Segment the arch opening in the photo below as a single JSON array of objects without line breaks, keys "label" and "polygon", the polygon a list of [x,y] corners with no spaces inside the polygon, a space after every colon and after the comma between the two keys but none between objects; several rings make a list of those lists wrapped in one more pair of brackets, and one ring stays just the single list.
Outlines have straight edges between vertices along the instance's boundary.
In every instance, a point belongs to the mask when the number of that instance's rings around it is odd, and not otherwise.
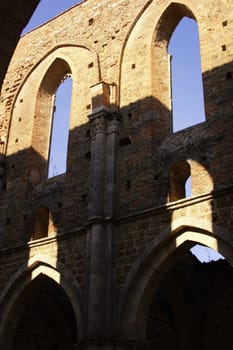
[{"label": "arch opening", "polygon": [[[32,137],[32,147],[34,152],[37,156],[37,161],[33,164],[35,168],[34,170],[38,173],[41,180],[53,176],[54,170],[53,168],[54,164],[50,161],[54,156],[53,148],[51,148],[51,140],[53,145],[55,140],[55,147],[56,159],[59,159],[58,164],[62,164],[64,165],[56,169],[55,174],[57,174],[58,170],[62,173],[66,167],[67,148],[69,128],[69,114],[71,90],[71,79],[66,79],[71,76],[71,70],[67,62],[60,58],[56,58],[47,71],[40,85],[36,98],[35,114],[34,119]],[[61,113],[55,116],[54,109],[55,111],[54,104],[56,93],[58,93],[60,103],[58,109]],[[55,131],[55,137],[53,137],[53,130],[57,124],[57,120],[62,122],[62,133],[58,134]],[[64,92],[61,82],[67,80],[67,83],[64,84],[65,88],[69,92]],[[51,170],[49,173],[49,162],[51,165]],[[59,160],[62,156],[62,161]]]},{"label": "arch opening", "polygon": [[171,65],[170,69],[171,81],[171,91],[173,130],[175,132],[196,124],[205,121],[204,98],[201,63],[200,56],[200,48],[197,22],[192,18],[184,16],[179,22],[171,35],[168,46],[168,52],[171,58]]},{"label": "arch opening", "polygon": [[66,172],[67,155],[68,145],[69,129],[70,111],[72,91],[72,80],[70,75],[66,75],[63,81],[59,85],[54,98],[53,113],[52,120],[52,124],[50,138],[50,144],[48,166],[48,178],[54,177],[54,176],[62,174]]},{"label": "arch opening", "polygon": [[163,276],[158,286],[154,289],[154,293],[148,311],[146,323],[146,340],[149,345],[149,349],[155,348],[159,350],[172,348],[177,350],[186,348],[193,349],[201,348],[209,350],[225,347],[232,343],[231,329],[230,325],[233,319],[233,303],[232,299],[233,285],[233,272],[232,268],[226,260],[209,261],[208,263],[200,262],[190,251],[186,245],[173,254],[167,259],[172,259],[172,263],[169,268]]},{"label": "arch opening", "polygon": [[[218,237],[221,232],[217,232],[217,237],[212,236],[209,231],[203,232],[204,226],[191,229],[185,226],[185,221],[182,225],[173,227],[175,236],[161,245],[161,240],[155,239],[151,244],[150,249],[146,249],[134,265],[121,294],[122,306],[122,323],[121,328],[122,334],[130,339],[137,339],[146,343],[150,349],[167,349],[171,347],[175,349],[195,349],[199,348],[212,349],[218,349],[222,346],[231,344],[231,332],[229,328],[233,315],[231,308],[233,285],[233,270],[232,259],[233,253],[231,244],[228,240],[224,241]],[[206,263],[198,260],[189,250],[198,244],[205,245],[223,254],[226,259],[222,259]],[[221,329],[221,334],[215,334],[216,344],[211,340],[211,336],[205,327],[211,327],[212,331],[216,328]],[[171,343],[161,339],[170,332]],[[221,345],[222,335],[225,331],[226,336],[224,339],[225,343]],[[214,326],[212,321],[217,317],[220,321]],[[158,322],[162,323],[161,332],[158,332]],[[228,315],[224,310],[228,309]],[[168,326],[169,330],[165,331]]]},{"label": "arch opening", "polygon": [[27,286],[16,302],[11,313],[11,323],[14,319],[14,324],[11,345],[7,347],[7,350],[18,350],[29,349],[34,350],[41,349],[46,350],[55,349],[60,350],[62,349],[73,350],[76,343],[77,345],[77,334],[75,314],[71,304],[64,290],[55,282],[43,274],[41,274]]},{"label": "arch opening", "polygon": [[[154,49],[152,55],[153,67],[159,67],[159,70],[153,76],[152,86],[153,94],[160,103],[165,109],[163,119],[168,117],[169,128],[170,132],[178,131],[205,120],[203,92],[202,76],[201,72],[200,55],[198,27],[195,16],[189,7],[183,4],[172,2],[163,13],[155,29],[154,36]],[[189,101],[185,95],[189,91]],[[181,79],[184,74],[183,80]]]}]

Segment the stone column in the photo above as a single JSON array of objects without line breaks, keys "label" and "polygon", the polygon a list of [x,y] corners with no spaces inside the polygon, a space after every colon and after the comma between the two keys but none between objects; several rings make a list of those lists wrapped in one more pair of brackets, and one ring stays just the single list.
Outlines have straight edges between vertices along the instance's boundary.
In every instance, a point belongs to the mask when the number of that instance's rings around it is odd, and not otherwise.
[{"label": "stone column", "polygon": [[105,241],[105,259],[106,263],[105,267],[104,276],[106,291],[104,302],[105,311],[104,324],[105,333],[108,337],[112,335],[112,329],[114,320],[115,308],[113,289],[114,282],[113,278],[114,250],[115,229],[116,201],[116,184],[117,150],[120,118],[119,114],[113,113],[110,120],[108,122],[106,145],[105,168],[105,194],[104,203],[105,225],[105,230],[106,234]]},{"label": "stone column", "polygon": [[87,247],[88,254],[87,259],[87,289],[86,293],[87,311],[87,323],[85,341],[85,347],[94,349],[104,343],[108,342],[111,337],[112,319],[112,301],[113,241],[114,226],[115,202],[116,162],[119,122],[120,118],[117,113],[112,112],[110,104],[110,90],[108,85],[103,82],[91,87],[92,95],[92,113],[89,118],[92,128],[91,163],[91,168],[89,192],[89,206],[88,215],[89,223]]}]

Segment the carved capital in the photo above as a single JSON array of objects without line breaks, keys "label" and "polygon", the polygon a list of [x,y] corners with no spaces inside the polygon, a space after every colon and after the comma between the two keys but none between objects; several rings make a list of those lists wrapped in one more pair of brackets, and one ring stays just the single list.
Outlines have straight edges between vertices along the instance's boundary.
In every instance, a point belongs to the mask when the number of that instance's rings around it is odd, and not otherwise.
[{"label": "carved capital", "polygon": [[109,120],[108,127],[108,133],[117,133],[119,129],[119,124],[121,120],[121,116],[120,114],[115,112],[111,114],[111,119]]},{"label": "carved capital", "polygon": [[89,115],[89,119],[91,123],[91,134],[92,138],[96,136],[97,133],[105,133],[106,131],[107,124],[110,117],[111,116],[109,112],[105,110],[103,110],[96,113]]}]

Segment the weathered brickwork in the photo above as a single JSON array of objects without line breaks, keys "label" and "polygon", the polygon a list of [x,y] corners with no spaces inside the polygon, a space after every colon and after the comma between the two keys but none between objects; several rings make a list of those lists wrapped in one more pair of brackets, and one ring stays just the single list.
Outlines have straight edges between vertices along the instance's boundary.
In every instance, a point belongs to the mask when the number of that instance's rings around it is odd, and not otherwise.
[{"label": "weathered brickwork", "polygon": [[[127,0],[86,0],[21,38],[14,53],[2,87],[0,113],[0,291],[0,348],[5,350],[68,349],[84,348],[165,349],[172,346],[176,349],[206,349],[231,348],[233,341],[230,326],[233,319],[232,289],[233,243],[232,233],[233,223],[232,113],[233,69],[233,13],[230,1],[222,0],[183,1]],[[172,127],[170,60],[167,49],[170,38],[179,21],[186,16],[197,21],[199,32],[206,121],[173,134]],[[72,80],[72,91],[66,173],[48,179],[48,167],[53,119],[54,97],[60,84],[68,75]],[[208,246],[224,255],[226,260],[209,264],[200,264],[189,250],[196,244]],[[185,194],[185,183],[190,176],[192,190],[190,196]],[[213,324],[213,310],[216,310],[216,322]],[[202,289],[206,294],[203,300]]]}]

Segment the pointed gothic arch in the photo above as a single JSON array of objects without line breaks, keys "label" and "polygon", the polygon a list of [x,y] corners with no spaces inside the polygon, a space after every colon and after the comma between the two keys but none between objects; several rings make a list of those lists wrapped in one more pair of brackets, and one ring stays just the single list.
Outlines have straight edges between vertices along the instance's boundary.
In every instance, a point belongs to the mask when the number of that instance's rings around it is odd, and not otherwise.
[{"label": "pointed gothic arch", "polygon": [[[171,38],[176,28],[179,24],[181,20],[185,17],[192,19],[198,24],[195,15],[192,11],[187,5],[180,3],[176,2],[172,2],[164,11],[161,16],[157,24],[155,29],[154,34],[152,53],[152,73],[153,77],[152,84],[153,95],[159,100],[161,104],[165,106],[169,112],[170,116],[170,130],[173,131],[173,110],[172,77],[172,72],[171,57],[168,51],[168,46]],[[153,67],[160,67],[158,71],[155,72]],[[188,85],[188,79],[187,81],[187,87]]]},{"label": "pointed gothic arch", "polygon": [[37,164],[37,169],[40,174],[40,178],[46,178],[48,173],[48,162],[50,150],[51,136],[53,127],[54,105],[54,101],[56,94],[56,92],[61,83],[67,76],[72,74],[71,68],[65,60],[60,58],[56,58],[50,66],[44,76],[42,80],[37,94],[34,121],[32,135],[32,147],[35,152],[40,155],[41,163],[45,164]]},{"label": "pointed gothic arch", "polygon": [[[167,52],[169,41],[177,25],[183,17],[191,18],[197,22],[195,15],[197,11],[194,4],[190,1],[185,3],[178,2],[169,2],[165,9],[162,5],[158,7],[156,2],[148,2],[138,16],[133,24],[122,48],[120,74],[119,80],[120,86],[120,99],[119,103],[121,107],[129,106],[136,101],[138,110],[140,105],[140,113],[143,119],[149,112],[154,115],[154,132],[158,138],[169,134],[173,131],[172,118],[172,105],[171,86],[170,63],[170,56]],[[136,52],[140,52],[140,55],[135,55]],[[138,76],[143,77],[138,80]],[[147,100],[147,104],[142,102]]]},{"label": "pointed gothic arch", "polygon": [[121,291],[120,298],[120,303],[119,324],[122,336],[131,339],[137,339],[141,341],[145,341],[146,324],[150,308],[153,298],[161,283],[164,277],[171,268],[178,255],[188,250],[197,243],[207,246],[219,252],[224,256],[231,267],[233,267],[233,247],[224,229],[217,226],[215,234],[211,233],[209,224],[205,221],[195,220],[191,218],[182,218],[173,223],[172,231],[168,228],[161,232],[148,247],[146,247],[141,255],[134,264]]},{"label": "pointed gothic arch", "polygon": [[[47,316],[53,320],[55,329],[59,330],[59,322],[64,322],[59,319],[65,312],[68,324],[73,328],[72,334],[72,346],[77,343],[77,338],[81,339],[83,334],[82,313],[82,295],[81,290],[74,276],[61,264],[55,259],[41,255],[36,255],[20,268],[11,279],[2,294],[0,302],[1,317],[0,328],[0,346],[7,350],[13,350],[17,327],[20,327],[20,323],[24,324],[28,329],[32,336],[34,335],[33,327],[29,330],[31,324],[27,322],[27,312],[31,312],[30,308],[35,309],[35,313],[40,319],[35,320],[38,324],[42,324],[41,331],[42,338],[47,338],[44,327]],[[47,303],[50,299],[51,303],[54,297],[54,303],[52,307],[44,305],[41,299],[41,305],[37,305],[34,297],[36,294],[40,295],[44,290],[46,296],[41,298]],[[63,335],[64,344],[67,342],[64,340],[69,338],[71,334],[68,327]],[[58,322],[54,318],[53,314],[58,306],[58,314],[54,317],[58,317]],[[43,313],[38,312],[38,307],[44,309]],[[25,331],[19,330],[19,334]],[[54,333],[54,339],[56,338]]]},{"label": "pointed gothic arch", "polygon": [[200,51],[199,31],[197,21],[184,15],[175,28],[169,40],[167,51],[171,58],[170,67],[171,95],[172,120],[173,132],[175,132],[205,121],[204,95],[203,90],[203,84]]}]

